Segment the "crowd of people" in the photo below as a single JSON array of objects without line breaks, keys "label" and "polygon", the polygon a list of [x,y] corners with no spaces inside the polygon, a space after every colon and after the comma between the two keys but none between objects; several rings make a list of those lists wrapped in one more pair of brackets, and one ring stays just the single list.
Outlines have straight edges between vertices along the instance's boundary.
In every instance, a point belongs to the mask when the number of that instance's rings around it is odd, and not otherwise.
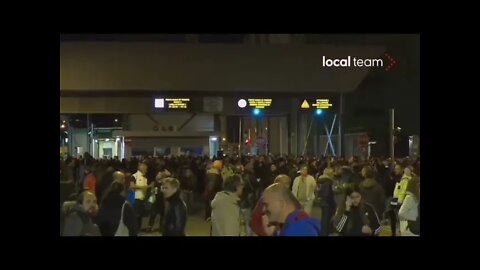
[{"label": "crowd of people", "polygon": [[[203,208],[205,221],[210,224],[210,236],[377,236],[385,225],[389,224],[393,236],[419,236],[420,158],[406,158],[393,161],[387,158],[375,158],[364,160],[354,157],[349,159],[330,157],[261,156],[223,157],[216,158],[183,156],[169,157],[144,157],[120,160],[115,158],[97,160],[86,153],[78,158],[68,157],[60,159],[60,176],[61,182],[72,186],[73,194],[61,200],[61,234],[67,236],[93,235],[110,236],[135,236],[142,232],[153,232],[156,218],[160,216],[159,232],[164,236],[185,236],[186,224],[190,215],[197,213]],[[315,205],[320,207],[322,216],[318,219],[312,217],[312,209]],[[149,217],[147,224],[141,224],[145,217]],[[203,207],[198,207],[197,201],[203,201]]]}]

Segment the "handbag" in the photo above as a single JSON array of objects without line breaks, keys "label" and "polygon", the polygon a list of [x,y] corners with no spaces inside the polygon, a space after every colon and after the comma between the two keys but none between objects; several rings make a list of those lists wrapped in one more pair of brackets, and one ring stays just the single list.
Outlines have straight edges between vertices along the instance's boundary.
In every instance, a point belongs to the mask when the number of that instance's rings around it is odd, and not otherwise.
[{"label": "handbag", "polygon": [[129,230],[125,224],[124,225],[123,218],[124,208],[127,203],[127,201],[126,200],[122,206],[121,214],[121,218],[117,229],[114,236],[129,236]]}]

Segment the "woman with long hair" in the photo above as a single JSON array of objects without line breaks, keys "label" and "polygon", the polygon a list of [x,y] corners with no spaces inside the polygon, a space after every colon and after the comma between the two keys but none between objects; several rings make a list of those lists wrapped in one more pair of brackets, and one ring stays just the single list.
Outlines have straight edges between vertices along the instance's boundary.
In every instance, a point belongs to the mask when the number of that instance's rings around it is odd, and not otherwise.
[{"label": "woman with long hair", "polygon": [[381,229],[380,221],[374,207],[363,200],[359,188],[357,184],[353,184],[345,189],[345,197],[344,202],[339,205],[336,213],[333,219],[333,225],[339,235],[343,236],[373,236],[378,235]]}]

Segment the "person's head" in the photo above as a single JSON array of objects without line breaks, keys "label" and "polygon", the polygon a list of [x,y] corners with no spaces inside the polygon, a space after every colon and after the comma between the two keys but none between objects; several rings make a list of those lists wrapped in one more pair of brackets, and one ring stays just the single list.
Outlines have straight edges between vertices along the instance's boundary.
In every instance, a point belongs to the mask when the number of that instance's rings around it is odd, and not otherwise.
[{"label": "person's head", "polygon": [[93,193],[89,191],[82,191],[77,198],[76,203],[81,206],[83,210],[89,214],[93,215],[97,213],[96,212],[98,208],[97,199],[94,193]]},{"label": "person's head", "polygon": [[236,195],[241,196],[244,187],[244,183],[241,176],[237,174],[233,174],[235,175],[228,176],[224,182],[223,185],[223,189],[226,191],[232,192],[238,194]]},{"label": "person's head", "polygon": [[215,160],[213,163],[212,168],[214,168],[219,171],[221,171],[223,167],[223,162],[220,160]]},{"label": "person's head", "polygon": [[275,222],[284,223],[290,213],[301,208],[300,204],[293,194],[290,189],[283,185],[279,183],[274,183],[265,189],[263,196],[263,211],[268,217],[270,222]]},{"label": "person's head", "polygon": [[353,206],[358,207],[361,202],[362,198],[359,187],[357,184],[355,184],[350,186],[345,189],[345,201],[349,196],[350,198]]},{"label": "person's head", "polygon": [[397,163],[395,166],[395,169],[394,170],[396,175],[400,176],[401,175],[404,173],[404,169],[402,165]]},{"label": "person's head", "polygon": [[115,171],[113,174],[113,181],[116,182],[123,184],[124,184],[125,180],[125,174],[123,172],[119,171]]},{"label": "person's head", "polygon": [[337,165],[339,166],[335,166],[334,169],[334,177],[341,177],[342,175],[342,171],[343,171],[341,166]]},{"label": "person's head", "polygon": [[409,166],[405,168],[404,171],[404,175],[410,177],[412,177],[412,173],[413,169],[411,166]]},{"label": "person's head", "polygon": [[302,166],[301,166],[300,170],[300,174],[304,177],[306,177],[308,174],[308,166],[304,165]]},{"label": "person's head", "polygon": [[334,176],[334,169],[332,167],[328,167],[324,169],[323,174],[324,175],[329,176],[327,177],[333,178]]},{"label": "person's head", "polygon": [[374,172],[373,168],[369,165],[367,165],[363,167],[362,171],[362,175],[364,179],[373,179],[374,177]]},{"label": "person's head", "polygon": [[166,178],[171,176],[171,174],[166,170],[162,170],[164,171],[159,171],[156,176],[156,180],[158,181],[161,181]]},{"label": "person's head", "polygon": [[185,177],[191,177],[193,174],[190,168],[186,168],[185,171]]},{"label": "person's head", "polygon": [[275,178],[274,183],[278,183],[283,185],[290,189],[291,183],[292,182],[290,177],[284,174],[280,174]]},{"label": "person's head", "polygon": [[417,199],[418,201],[420,198],[420,181],[418,177],[417,176],[413,176],[411,180],[408,181],[406,189],[407,192],[411,192]]},{"label": "person's head", "polygon": [[277,166],[275,164],[271,164],[270,168],[271,172],[276,172],[277,170]]},{"label": "person's head", "polygon": [[126,197],[126,192],[124,183],[123,183],[116,181],[114,182],[112,182],[112,183],[106,191],[101,200],[101,204],[103,204],[107,198],[113,195],[119,195],[123,197]]},{"label": "person's head", "polygon": [[178,179],[172,178],[168,177],[170,178],[167,178],[163,179],[162,191],[166,199],[167,198],[168,198],[175,194],[178,190],[180,186],[180,183]]},{"label": "person's head", "polygon": [[235,173],[238,174],[243,175],[244,173],[244,166],[241,164],[237,164],[235,168]]},{"label": "person's head", "polygon": [[141,162],[138,165],[138,171],[140,171],[144,176],[147,172],[147,165],[145,163]]}]

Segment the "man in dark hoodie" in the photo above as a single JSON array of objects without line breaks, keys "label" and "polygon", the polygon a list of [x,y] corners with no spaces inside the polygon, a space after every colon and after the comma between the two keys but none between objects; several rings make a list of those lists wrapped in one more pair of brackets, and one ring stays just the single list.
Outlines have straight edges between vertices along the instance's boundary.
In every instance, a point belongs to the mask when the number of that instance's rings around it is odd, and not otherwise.
[{"label": "man in dark hoodie", "polygon": [[359,187],[362,196],[366,202],[372,205],[377,213],[383,213],[385,206],[386,199],[385,197],[385,193],[382,187],[374,178],[375,177],[373,169],[371,166],[368,165],[363,167],[362,171],[362,175],[364,179],[360,184]]},{"label": "man in dark hoodie", "polygon": [[322,226],[323,230],[322,231],[322,236],[327,236],[328,234],[333,232],[333,228],[330,222],[335,213],[336,209],[335,199],[333,190],[334,182],[334,168],[328,167],[323,170],[323,175],[319,176],[317,181],[320,186],[319,192],[319,196],[321,200]]}]

